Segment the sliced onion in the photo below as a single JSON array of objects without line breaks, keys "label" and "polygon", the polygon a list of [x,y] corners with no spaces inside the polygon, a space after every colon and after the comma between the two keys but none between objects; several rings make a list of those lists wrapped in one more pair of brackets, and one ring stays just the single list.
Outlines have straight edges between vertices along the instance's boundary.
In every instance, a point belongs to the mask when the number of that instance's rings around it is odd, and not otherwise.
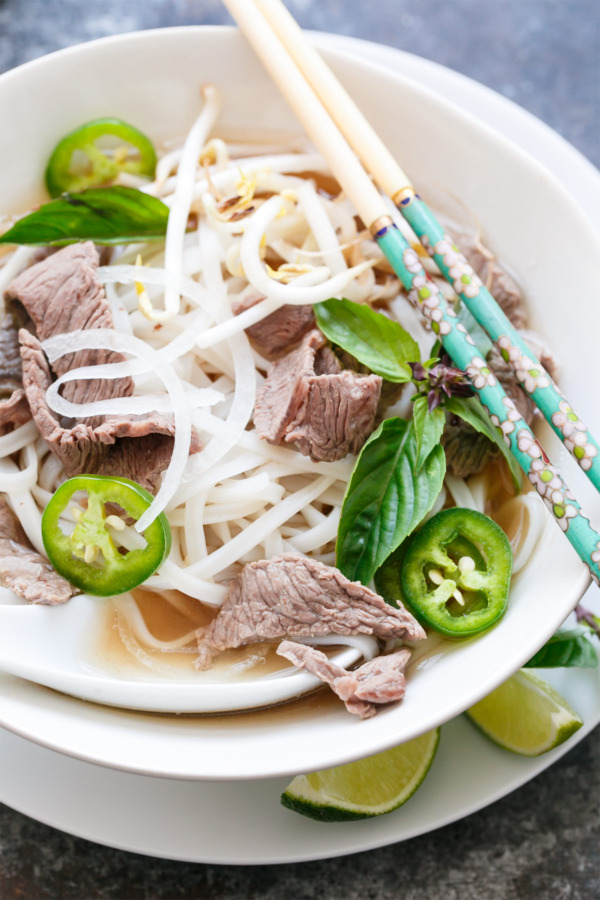
[{"label": "sliced onion", "polygon": [[[55,359],[75,350],[92,349],[104,349],[131,354],[153,371],[164,384],[170,398],[174,420],[174,444],[171,459],[167,468],[163,474],[161,485],[152,503],[135,525],[136,530],[141,533],[148,527],[165,508],[177,489],[188,460],[191,437],[191,416],[183,385],[172,367],[159,353],[144,342],[131,336],[121,334],[110,329],[97,329],[89,331],[72,333],[66,336],[70,339],[62,341],[52,338],[42,344],[49,358]],[[101,367],[94,367],[96,378]],[[124,365],[118,362],[115,367]]]},{"label": "sliced onion", "polygon": [[[99,377],[98,368],[110,369],[110,363],[105,366],[90,366],[72,370],[61,377],[51,384],[46,393],[47,403],[57,414],[71,418],[88,418],[102,415],[113,416],[147,415],[153,412],[172,414],[173,410],[170,396],[150,394],[122,397],[117,397],[85,403],[76,403],[67,400],[58,393],[63,384],[71,381],[94,380]],[[196,388],[185,392],[186,401],[190,408],[204,408],[213,406],[225,400],[225,395],[211,388]]]}]

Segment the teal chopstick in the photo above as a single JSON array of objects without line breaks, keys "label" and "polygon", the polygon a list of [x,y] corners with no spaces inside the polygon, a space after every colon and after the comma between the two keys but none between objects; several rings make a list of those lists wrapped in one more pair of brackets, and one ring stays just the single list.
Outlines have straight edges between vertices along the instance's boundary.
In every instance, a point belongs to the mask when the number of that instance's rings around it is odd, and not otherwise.
[{"label": "teal chopstick", "polygon": [[415,232],[429,255],[433,257],[441,272],[478,323],[483,327],[497,346],[504,359],[511,367],[522,386],[532,398],[546,420],[596,488],[600,491],[600,446],[566,400],[559,389],[469,264],[452,237],[448,235],[426,203],[410,188],[406,188],[397,202],[397,207]]},{"label": "teal chopstick", "polygon": [[[450,356],[469,376],[476,394],[555,520],[589,570],[594,581],[600,585],[600,535],[592,527],[556,469],[551,464],[536,438],[479,353],[472,339],[432,280],[427,275],[415,251],[402,236],[389,217],[385,203],[305,76],[296,64],[289,48],[310,47],[293,21],[293,32],[300,36],[284,45],[272,26],[272,11],[286,9],[276,0],[223,0],[313,141],[328,161],[342,188],[375,238],[418,309],[441,339]],[[394,177],[398,167],[390,156]],[[268,8],[268,19],[259,4]],[[384,147],[373,132],[378,147]],[[390,196],[395,197],[395,191],[388,191]]]},{"label": "teal chopstick", "polygon": [[455,364],[467,373],[478,398],[503,436],[512,453],[557,523],[587,566],[594,581],[600,586],[600,534],[593,528],[556,468],[552,465],[530,428],[488,367],[465,328],[459,323],[454,311],[426,273],[417,254],[394,225],[385,225],[373,236],[409,293],[410,299],[429,323]]},{"label": "teal chopstick", "polygon": [[508,320],[433,214],[415,192],[410,180],[375,131],[316,50],[309,42],[281,0],[247,0],[247,6],[255,5],[265,18],[265,24],[284,45],[288,53],[359,157],[385,193],[393,200],[479,324],[485,329],[557,435],[596,488],[600,491],[600,447],[526,344]]}]

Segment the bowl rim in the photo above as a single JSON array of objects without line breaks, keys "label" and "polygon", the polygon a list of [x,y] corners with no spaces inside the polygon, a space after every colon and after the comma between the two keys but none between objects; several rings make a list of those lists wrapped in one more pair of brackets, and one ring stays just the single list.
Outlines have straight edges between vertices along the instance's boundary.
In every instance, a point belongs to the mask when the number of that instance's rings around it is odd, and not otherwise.
[{"label": "bowl rim", "polygon": [[[10,79],[40,66],[51,64],[56,59],[85,53],[89,48],[104,45],[125,44],[134,40],[155,40],[163,35],[173,36],[179,33],[235,33],[236,29],[229,26],[179,26],[175,28],[152,29],[105,37],[59,50],[28,62],[0,76],[0,88]],[[494,129],[451,101],[444,101],[457,115],[467,117],[496,142],[503,144],[546,173],[555,188],[560,188],[565,198],[579,214],[581,226],[591,230],[595,240],[600,247],[600,237],[588,218],[557,179],[529,154],[524,151]],[[247,778],[258,778],[280,774],[292,774],[299,770],[283,766],[274,773],[272,768],[261,774],[256,773],[211,775],[196,774],[178,775],[169,770],[159,771],[155,768],[133,767],[127,766],[128,770],[171,777],[189,777],[237,780]],[[388,79],[409,85],[410,89],[419,91],[440,100],[439,93],[416,82],[408,76],[395,72],[391,72],[386,67],[362,58],[359,63],[368,69],[373,68],[381,71]],[[582,566],[582,571],[572,592],[579,597],[585,590],[590,580]],[[338,56],[348,61],[356,62],[356,57],[349,51],[344,51],[337,48],[327,48],[327,54],[334,58]],[[85,756],[74,754],[91,762],[100,762],[106,765],[112,765],[96,755]],[[340,763],[339,754],[335,760],[321,762],[311,768],[321,768],[325,765],[336,765]],[[392,736],[384,746],[380,743],[369,752],[376,752],[395,742]],[[340,762],[347,762],[356,757],[356,753],[349,752]],[[463,711],[453,708],[444,721]],[[70,752],[61,747],[55,745],[54,749]],[[550,636],[555,628],[551,628],[544,639]],[[33,739],[27,734],[21,735]]]}]

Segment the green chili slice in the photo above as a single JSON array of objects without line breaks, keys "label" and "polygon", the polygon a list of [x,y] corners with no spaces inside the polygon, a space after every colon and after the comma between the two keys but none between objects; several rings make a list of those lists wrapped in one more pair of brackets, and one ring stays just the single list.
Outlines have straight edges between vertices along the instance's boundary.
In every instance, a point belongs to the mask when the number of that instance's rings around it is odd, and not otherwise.
[{"label": "green chili slice", "polygon": [[[171,546],[171,531],[166,517],[162,512],[142,534],[146,546],[127,550],[119,544],[119,534],[126,529],[126,520],[138,520],[153,501],[152,495],[137,483],[125,478],[94,475],[81,475],[69,479],[57,489],[47,506],[42,517],[42,538],[49,559],[58,572],[83,591],[102,596],[116,595],[128,591],[144,582],[167,559]],[[67,512],[75,525],[70,535],[63,531],[60,520]],[[87,504],[82,508],[74,497],[82,492],[87,495]]]},{"label": "green chili slice", "polygon": [[150,139],[135,127],[117,118],[101,118],[89,122],[69,133],[55,147],[48,162],[45,175],[46,186],[50,195],[56,197],[67,191],[72,192],[113,183],[121,172],[152,177],[156,166],[156,151]]},{"label": "green chili slice", "polygon": [[449,637],[468,637],[487,629],[502,616],[507,606],[512,564],[512,552],[508,539],[500,527],[489,517],[470,509],[454,508],[439,513],[431,519],[384,566],[378,575],[377,582],[385,597],[396,603],[400,600],[407,605],[423,625]]}]

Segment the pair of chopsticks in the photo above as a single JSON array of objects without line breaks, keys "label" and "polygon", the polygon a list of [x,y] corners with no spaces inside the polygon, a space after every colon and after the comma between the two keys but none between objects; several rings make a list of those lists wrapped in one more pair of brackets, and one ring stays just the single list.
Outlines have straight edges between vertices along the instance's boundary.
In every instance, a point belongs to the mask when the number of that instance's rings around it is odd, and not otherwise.
[{"label": "pair of chopsticks", "polygon": [[365,166],[385,193],[390,197],[436,263],[441,272],[478,323],[486,330],[526,391],[531,395],[537,407],[596,488],[600,491],[600,446],[566,400],[550,376],[514,327],[425,203],[416,193],[409,179],[354,102],[310,43],[280,0],[254,0],[254,4],[267,19],[269,24]]},{"label": "pair of chopsticks", "polygon": [[[337,179],[430,326],[456,365],[468,373],[478,399],[501,430],[514,456],[596,581],[600,585],[600,534],[593,529],[556,468],[552,464],[532,432],[479,353],[473,341],[423,267],[418,256],[393,223],[384,200],[353,151],[349,141],[382,188],[388,193],[436,260],[443,274],[449,279],[475,318],[487,329],[517,373],[526,365],[523,382],[526,389],[535,381],[530,394],[567,446],[573,441],[572,411],[552,381],[527,347],[420,198],[408,179],[279,0],[223,0],[223,1],[318,149],[328,162]],[[600,460],[598,446],[581,426],[585,439],[577,438],[574,454],[590,478],[600,487]]]}]

